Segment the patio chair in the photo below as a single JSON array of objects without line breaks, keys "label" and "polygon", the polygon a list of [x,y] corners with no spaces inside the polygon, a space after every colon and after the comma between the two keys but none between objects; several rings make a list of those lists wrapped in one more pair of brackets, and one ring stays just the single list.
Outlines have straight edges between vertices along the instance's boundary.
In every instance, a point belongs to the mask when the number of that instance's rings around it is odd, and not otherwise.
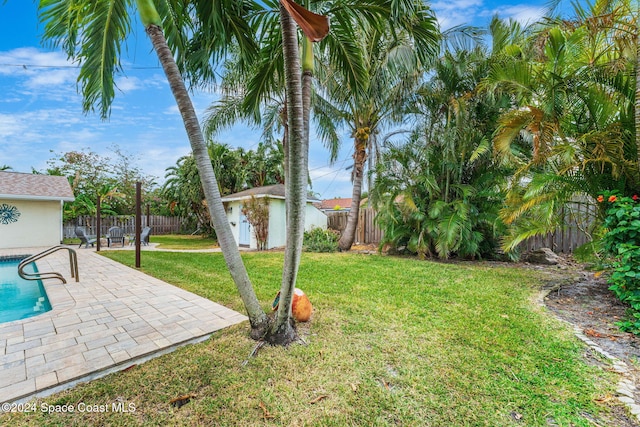
[{"label": "patio chair", "polygon": [[125,243],[125,236],[124,231],[119,227],[115,226],[110,228],[109,229],[107,235],[107,246],[110,247],[112,242],[120,242],[124,248]]},{"label": "patio chair", "polygon": [[[141,232],[141,244],[146,245],[150,244],[149,243],[149,236],[151,231],[151,227],[144,227],[142,231]],[[135,236],[130,239],[129,244],[132,245],[135,243]]]},{"label": "patio chair", "polygon": [[149,243],[149,238],[151,230],[151,228],[149,227],[144,227],[141,233],[141,243],[144,245],[148,245]]},{"label": "patio chair", "polygon": [[87,248],[91,245],[93,247],[96,240],[95,236],[88,236],[86,233],[85,229],[81,227],[76,227],[75,232],[76,236],[80,239],[80,243],[79,248],[84,244],[86,249]]}]

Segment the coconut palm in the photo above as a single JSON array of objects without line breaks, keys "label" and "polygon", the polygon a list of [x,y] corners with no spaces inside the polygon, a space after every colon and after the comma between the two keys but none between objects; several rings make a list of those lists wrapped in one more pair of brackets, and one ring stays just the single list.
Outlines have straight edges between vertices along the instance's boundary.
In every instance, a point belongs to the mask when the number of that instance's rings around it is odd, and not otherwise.
[{"label": "coconut palm", "polygon": [[[338,125],[350,128],[355,138],[355,130],[361,129],[362,137],[356,139],[357,159],[354,177],[354,190],[358,200],[356,208],[352,208],[349,225],[342,238],[351,241],[342,248],[349,249],[355,235],[364,168],[359,165],[367,158],[366,151],[374,147],[379,123],[385,123],[391,116],[391,104],[376,106],[380,111],[370,113],[370,118],[361,117],[367,107],[364,98],[372,96],[397,103],[402,97],[399,89],[406,89],[408,83],[416,80],[418,64],[423,64],[434,54],[437,38],[437,31],[434,17],[422,2],[407,0],[399,2],[342,0],[330,3],[323,1],[312,2],[311,7],[315,10],[322,10],[332,16],[332,32],[318,45],[315,62],[323,64],[318,69],[321,85],[329,84],[333,88],[321,90],[325,94],[311,105],[311,81],[315,75],[314,63],[308,41],[303,41],[303,86],[305,135],[309,134],[308,115],[312,109],[322,138],[330,148],[334,160],[340,144]],[[283,96],[283,77],[276,65],[282,60],[277,47],[282,43],[278,34],[267,32],[262,40],[260,60],[248,65],[241,61],[232,62],[223,85],[226,94],[221,101],[208,110],[207,129],[213,132],[242,119],[257,126],[263,125],[268,135],[280,125],[286,128],[286,106],[288,99]],[[340,107],[332,107],[326,102],[332,89],[343,91],[336,103],[350,103],[343,98],[352,97],[362,103],[361,111],[354,113],[360,117],[351,121],[338,111]],[[267,13],[260,13],[253,24],[260,28],[272,28]],[[372,122],[375,132],[365,135],[362,131],[369,126],[357,121]],[[402,72],[408,79],[401,79],[396,72]],[[384,109],[383,118],[373,118]],[[389,50],[381,54],[382,44]],[[247,67],[241,73],[238,65]],[[364,158],[361,148],[366,146]],[[286,136],[282,141],[287,148]],[[413,75],[406,67],[413,68]],[[395,82],[403,83],[398,88]],[[285,149],[285,164],[288,157]],[[377,53],[370,53],[372,47]]]},{"label": "coconut palm", "polygon": [[354,142],[354,161],[352,173],[353,188],[352,201],[346,226],[339,240],[340,250],[349,250],[354,242],[358,219],[365,167],[369,151],[374,152],[378,136],[386,127],[402,122],[403,118],[400,109],[419,81],[426,64],[437,50],[437,29],[434,18],[428,8],[412,3],[416,8],[402,16],[395,15],[388,25],[375,27],[365,26],[354,31],[359,53],[363,59],[363,75],[357,79],[351,76],[352,70],[332,67],[325,68],[319,76],[321,88],[314,106],[321,136],[327,143],[335,160],[340,144],[339,131],[347,128]]},{"label": "coconut palm", "polygon": [[[211,162],[193,105],[169,44],[184,56],[187,45],[187,34],[197,22],[205,22],[211,32],[222,35],[218,51],[224,51],[225,41],[232,38],[250,49],[254,48],[246,37],[252,31],[243,23],[242,14],[249,6],[248,2],[238,2],[228,1],[212,11],[209,2],[157,1],[158,10],[152,0],[137,0],[135,4],[139,15],[165,73],[183,119],[212,219],[225,260],[243,301],[249,317],[253,337],[261,337],[268,328],[269,322],[256,297],[228,223]],[[98,108],[103,118],[108,117],[114,94],[114,74],[121,70],[118,57],[131,29],[132,0],[75,2],[72,6],[65,0],[41,0],[39,4],[40,19],[45,24],[44,39],[56,46],[61,46],[69,57],[81,63],[79,85],[83,95],[83,109],[88,112]],[[196,77],[206,74],[197,68],[192,75]],[[193,63],[183,59],[184,64],[195,69]],[[210,63],[208,58],[204,63],[203,70]]]}]

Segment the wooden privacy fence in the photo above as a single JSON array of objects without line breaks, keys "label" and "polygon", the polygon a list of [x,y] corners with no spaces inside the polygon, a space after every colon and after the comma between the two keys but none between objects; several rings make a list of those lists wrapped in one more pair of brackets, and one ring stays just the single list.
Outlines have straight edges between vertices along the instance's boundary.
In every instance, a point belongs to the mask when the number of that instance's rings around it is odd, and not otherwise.
[{"label": "wooden privacy fence", "polygon": [[[355,239],[355,243],[362,244],[377,244],[382,240],[383,232],[374,222],[376,211],[370,207],[366,208],[362,207],[359,211],[358,227],[357,227]],[[348,215],[348,211],[336,211],[334,212],[326,212],[328,220],[327,224],[328,228],[342,232],[346,227]]]},{"label": "wooden privacy fence", "polygon": [[590,233],[597,218],[597,206],[592,203],[581,201],[567,203],[560,213],[560,223],[564,225],[543,236],[534,236],[523,242],[519,247],[521,252],[525,252],[543,248],[549,248],[558,253],[572,253],[577,247],[592,241]]},{"label": "wooden privacy fence", "polygon": [[[156,235],[171,234],[180,232],[182,223],[181,218],[153,215],[142,215],[142,228],[148,226],[152,228],[151,234]],[[101,218],[101,236],[106,235],[109,228],[117,226],[124,230],[124,234],[135,234],[135,216],[106,216]],[[81,216],[73,221],[69,221],[64,224],[64,238],[72,238],[76,237],[75,232],[76,225],[84,228],[88,235],[98,235],[95,216]]]},{"label": "wooden privacy fence", "polygon": [[[578,247],[591,241],[590,231],[597,217],[597,207],[592,203],[579,201],[568,203],[560,214],[562,226],[544,236],[535,236],[522,243],[519,247],[522,252],[534,250],[545,247],[552,249],[555,253],[571,253]],[[383,233],[374,222],[376,213],[373,208],[361,208],[359,212],[359,219],[355,242],[361,244],[377,244],[382,240]],[[326,212],[328,219],[328,228],[342,232],[346,226],[348,215],[347,211]]]}]

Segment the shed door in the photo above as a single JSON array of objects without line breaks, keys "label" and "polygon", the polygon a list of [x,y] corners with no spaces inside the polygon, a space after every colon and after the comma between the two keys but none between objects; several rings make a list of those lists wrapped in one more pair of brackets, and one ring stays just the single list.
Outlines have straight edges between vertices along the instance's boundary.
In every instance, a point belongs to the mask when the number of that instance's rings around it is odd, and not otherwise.
[{"label": "shed door", "polygon": [[239,236],[239,240],[238,244],[241,246],[250,246],[250,226],[249,222],[244,214],[240,213]]}]

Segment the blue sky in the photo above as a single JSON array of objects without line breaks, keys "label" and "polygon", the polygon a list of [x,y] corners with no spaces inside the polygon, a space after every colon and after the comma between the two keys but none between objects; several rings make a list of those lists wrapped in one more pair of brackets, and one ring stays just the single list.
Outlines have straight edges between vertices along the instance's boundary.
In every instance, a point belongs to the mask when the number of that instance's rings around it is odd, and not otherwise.
[{"label": "blue sky", "polygon": [[[0,165],[8,165],[18,172],[46,169],[46,162],[57,154],[75,150],[87,149],[105,156],[112,154],[111,149],[116,146],[134,159],[139,168],[162,181],[167,167],[173,166],[178,158],[191,151],[175,102],[141,25],[134,24],[135,34],[131,37],[123,63],[125,75],[117,79],[118,88],[110,119],[103,122],[97,114],[83,115],[80,96],[76,92],[77,71],[61,52],[40,45],[42,27],[37,23],[35,2],[28,0],[8,0],[4,6],[0,0],[0,127]],[[532,0],[520,3],[500,0],[439,0],[431,3],[443,28],[461,24],[486,25],[495,13],[504,18],[511,17],[524,22],[535,19],[544,13],[546,0]],[[329,164],[328,154],[321,142],[312,137],[310,151],[310,171],[314,191],[322,198],[351,197],[350,171],[344,169],[351,164],[351,141],[346,138],[337,162]],[[254,148],[259,141],[260,132],[241,125],[219,135],[217,140],[235,147]],[[196,110],[200,115],[216,98],[216,93],[199,93],[192,96]]]}]

